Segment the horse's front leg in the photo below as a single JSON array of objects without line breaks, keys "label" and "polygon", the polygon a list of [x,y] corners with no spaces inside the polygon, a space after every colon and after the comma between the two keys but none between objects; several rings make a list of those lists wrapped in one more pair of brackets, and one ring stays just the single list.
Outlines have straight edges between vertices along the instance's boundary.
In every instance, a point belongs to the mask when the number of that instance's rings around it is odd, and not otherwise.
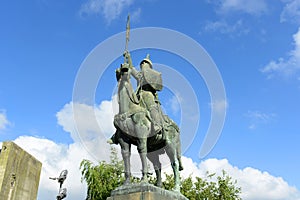
[{"label": "horse's front leg", "polygon": [[131,171],[130,170],[130,164],[131,148],[131,144],[124,141],[125,140],[120,140],[121,150],[122,157],[124,162],[125,176],[124,186],[125,185],[130,184]]},{"label": "horse's front leg", "polygon": [[140,157],[142,165],[142,182],[148,182],[148,177],[147,179],[148,171],[147,166],[148,168],[147,161],[147,137],[149,136],[151,129],[150,130],[151,126],[150,121],[147,119],[146,114],[147,113],[141,112],[134,114],[132,118],[134,123],[134,127],[135,133],[138,139],[137,143],[137,147]]},{"label": "horse's front leg", "polygon": [[148,177],[147,179],[148,171],[147,166],[148,168],[147,161],[147,138],[139,138],[138,145],[138,150],[140,157],[142,165],[142,180],[140,181],[144,182],[148,182]]}]

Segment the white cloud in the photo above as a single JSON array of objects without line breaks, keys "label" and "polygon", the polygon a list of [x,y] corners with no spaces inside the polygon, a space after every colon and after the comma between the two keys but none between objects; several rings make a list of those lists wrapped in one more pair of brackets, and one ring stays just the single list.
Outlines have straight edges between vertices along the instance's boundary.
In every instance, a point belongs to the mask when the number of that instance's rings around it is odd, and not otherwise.
[{"label": "white cloud", "polygon": [[[183,100],[183,98],[180,93],[176,92],[176,94],[174,94],[169,100],[168,98],[167,104],[166,102],[167,107],[161,109],[165,110],[170,109],[173,115],[174,115],[178,114],[181,110],[182,109],[181,107]],[[166,110],[165,113],[167,113]]]},{"label": "white cloud", "polygon": [[267,1],[263,0],[250,0],[252,1],[246,0],[210,0],[208,1],[215,4],[218,6],[218,10],[217,12],[221,14],[226,14],[231,12],[235,12],[237,11],[253,15],[260,15],[267,12],[268,11],[267,6]]},{"label": "white cloud", "polygon": [[242,20],[239,20],[233,24],[229,24],[229,23],[223,20],[219,20],[221,21],[216,21],[212,22],[212,21],[207,22],[204,28],[204,31],[212,32],[216,32],[217,31],[223,34],[232,34],[234,33],[236,35],[245,35],[249,33],[249,29],[244,27],[243,22]]},{"label": "white cloud", "polygon": [[260,70],[263,73],[267,74],[269,79],[277,75],[284,77],[298,76],[297,74],[299,73],[300,69],[300,28],[299,28],[297,33],[293,35],[294,42],[295,48],[289,52],[288,56],[286,59],[282,58],[279,58],[278,61],[272,61]]},{"label": "white cloud", "polygon": [[255,129],[260,124],[264,124],[269,123],[275,120],[278,116],[274,113],[264,113],[260,111],[254,110],[256,111],[250,111],[250,110],[244,115],[250,119],[250,122],[249,129]]},{"label": "white cloud", "polygon": [[220,100],[217,100],[213,102],[210,103],[211,109],[214,111],[212,112],[218,113],[222,113],[226,112],[226,111],[228,107],[228,102],[224,99]]},{"label": "white cloud", "polygon": [[114,96],[112,101],[103,101],[98,105],[92,106],[84,104],[78,103],[69,103],[64,106],[57,114],[58,124],[62,126],[64,130],[70,134],[75,143],[78,143],[84,146],[85,150],[89,152],[95,159],[100,160],[104,158],[109,158],[110,147],[106,142],[108,138],[110,138],[115,131],[113,124],[114,109],[116,111],[115,98]]},{"label": "white cloud", "polygon": [[118,110],[114,104],[113,106],[113,101],[102,101],[100,105],[91,106],[86,104],[79,103],[75,103],[71,102],[65,105],[63,109],[59,111],[56,115],[58,120],[58,124],[62,126],[65,131],[70,133],[73,140],[77,142],[83,141],[87,141],[99,137],[100,135],[106,138],[110,137],[114,133],[113,118],[114,114],[114,110]]},{"label": "white cloud", "polygon": [[135,0],[89,0],[89,1],[82,5],[79,12],[82,16],[87,15],[96,15],[100,14],[104,17],[108,24],[115,19],[120,16],[120,15],[124,9],[131,5],[134,1]]},{"label": "white cloud", "polygon": [[262,122],[268,122],[273,118],[276,116],[276,115],[272,113],[273,114],[267,114],[260,111],[248,111],[247,115],[245,115],[256,120],[258,120]]},{"label": "white cloud", "polygon": [[[226,34],[232,37],[237,36],[247,35],[250,31],[250,26],[247,27],[247,21],[243,20],[240,15],[234,15],[237,14],[247,14],[253,16],[260,16],[268,12],[267,0],[250,0],[252,1],[246,0],[207,0],[207,2],[212,4],[216,7],[215,10],[216,14],[221,18],[215,21],[210,21],[206,22],[203,31],[214,32],[218,31],[222,34]],[[232,16],[239,16],[238,20],[232,21],[229,19],[233,19]]]},{"label": "white cloud", "polygon": [[240,169],[230,164],[227,159],[208,159],[203,161],[198,164],[194,162],[189,158],[183,157],[184,169],[181,173],[182,177],[187,177],[192,174],[193,177],[198,176],[204,178],[207,171],[210,173],[216,173],[217,176],[222,174],[222,170],[224,170],[231,176],[233,180],[237,180],[237,185],[242,188],[242,192],[241,197],[245,200],[255,200],[259,199],[270,200],[300,200],[300,193],[295,187],[289,186],[287,182],[280,177],[271,176],[268,172],[264,172],[257,169],[251,167],[247,167],[243,169]]},{"label": "white cloud", "polygon": [[130,21],[139,22],[140,20],[140,18],[142,10],[141,8],[137,8],[137,9],[130,13]]},{"label": "white cloud", "polygon": [[39,138],[28,136],[21,136],[14,141],[14,142],[42,162],[42,170],[40,180],[38,195],[38,199],[43,200],[51,200],[55,198],[58,192],[59,185],[57,181],[51,180],[50,181],[49,177],[58,177],[62,170],[67,169],[68,171],[68,176],[63,186],[67,188],[68,199],[73,199],[75,200],[84,199],[86,195],[86,187],[85,183],[81,183],[81,176],[79,168],[80,163],[82,159],[88,159],[94,161],[92,157],[88,154],[80,144],[76,143],[69,145],[57,144],[51,140]]},{"label": "white cloud", "polygon": [[49,177],[57,177],[62,170],[67,169],[69,173],[64,185],[67,189],[68,199],[81,200],[85,198],[86,194],[86,184],[81,182],[81,174],[79,169],[80,163],[84,158],[96,163],[101,160],[109,161],[110,157],[110,145],[106,143],[107,138],[114,133],[114,129],[112,121],[113,117],[113,101],[103,101],[98,105],[92,106],[84,104],[74,103],[67,103],[56,115],[59,125],[61,125],[65,131],[69,133],[74,141],[72,144],[58,144],[51,140],[26,136],[21,136],[14,141],[16,143],[43,163],[39,189],[38,198],[42,200],[54,199],[58,191],[58,185],[57,181],[50,180]]},{"label": "white cloud", "polygon": [[[21,136],[14,141],[16,143],[43,163],[38,196],[38,199],[45,200],[52,200],[56,195],[58,191],[58,182],[49,179],[49,177],[57,177],[62,170],[67,169],[69,173],[67,178],[63,186],[68,189],[68,199],[81,200],[85,198],[86,192],[86,185],[80,181],[81,173],[80,175],[79,164],[82,159],[88,159],[96,162],[82,146],[76,143],[68,145],[58,144],[46,139],[37,138],[29,136]],[[289,186],[287,182],[280,177],[274,177],[267,172],[263,172],[250,167],[240,169],[230,164],[227,159],[208,159],[203,161],[198,164],[193,162],[191,158],[182,157],[185,169],[181,173],[182,177],[187,177],[191,175],[194,177],[198,176],[204,178],[207,171],[219,175],[221,175],[223,169],[237,182],[238,186],[242,188],[242,192],[241,197],[245,200],[253,200],[257,199],[272,200],[300,200],[300,193],[295,187]],[[171,166],[164,168],[163,172],[171,173]],[[163,157],[162,162],[168,162],[167,157]],[[133,162],[134,166],[137,163]]]},{"label": "white cloud", "polygon": [[293,23],[300,24],[300,0],[284,0],[283,2],[287,3],[286,4],[280,16],[280,22],[291,22]]},{"label": "white cloud", "polygon": [[[69,173],[64,185],[68,190],[68,199],[81,200],[85,198],[86,192],[86,185],[80,181],[81,177],[79,166],[82,159],[89,159],[95,163],[99,160],[104,160],[109,161],[109,147],[106,143],[106,138],[99,134],[92,137],[87,137],[91,132],[96,134],[99,129],[99,124],[92,123],[89,121],[98,122],[100,115],[104,115],[101,119],[105,123],[112,123],[112,109],[113,101],[104,101],[98,106],[90,106],[82,104],[76,104],[70,103],[65,105],[57,114],[58,123],[75,138],[73,143],[68,145],[64,144],[58,144],[50,140],[28,136],[21,136],[15,140],[16,143],[43,163],[38,196],[38,199],[45,200],[52,200],[56,195],[58,191],[58,182],[49,179],[49,177],[57,177],[62,170],[67,169]],[[192,161],[192,159],[183,156],[184,169],[181,173],[182,177],[194,176],[205,177],[206,172],[221,174],[223,169],[231,176],[238,181],[238,185],[242,188],[242,196],[244,200],[262,199],[266,200],[285,199],[300,199],[299,192],[296,188],[289,186],[282,178],[273,176],[266,172],[262,172],[256,169],[249,167],[242,169],[233,166],[225,159],[220,160],[216,159],[208,159],[198,164]],[[135,149],[133,148],[132,165],[134,176],[139,174],[141,167],[140,161]],[[163,168],[163,172],[172,173],[168,157],[165,154],[161,159]],[[79,109],[75,112],[80,115],[75,124],[73,118],[74,108]],[[82,131],[81,135],[83,139],[79,141],[75,132],[78,130]],[[111,127],[105,126],[105,132],[110,133]],[[74,128],[76,123],[80,123],[79,129]],[[97,120],[93,119],[96,115]]]},{"label": "white cloud", "polygon": [[2,130],[6,129],[9,124],[10,126],[10,122],[8,120],[5,112],[0,110],[0,130]]}]

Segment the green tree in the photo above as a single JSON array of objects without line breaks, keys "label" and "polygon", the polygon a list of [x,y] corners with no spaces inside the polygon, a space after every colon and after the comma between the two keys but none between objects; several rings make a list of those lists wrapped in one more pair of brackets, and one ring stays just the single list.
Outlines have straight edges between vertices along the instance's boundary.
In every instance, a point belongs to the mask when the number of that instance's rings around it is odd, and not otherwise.
[{"label": "green tree", "polygon": [[[190,200],[241,200],[240,196],[241,188],[236,186],[238,181],[233,181],[231,177],[223,170],[221,176],[216,177],[216,174],[207,174],[205,179],[199,177],[195,177],[195,181],[191,176],[187,178],[181,178],[181,193]],[[173,175],[166,175],[166,179],[163,183],[164,189],[171,190],[174,186]]]},{"label": "green tree", "polygon": [[116,151],[113,147],[111,150],[111,163],[106,163],[105,161],[101,161],[98,165],[93,165],[91,161],[87,160],[82,160],[80,166],[82,176],[81,181],[85,180],[87,184],[87,195],[86,200],[104,200],[110,196],[111,191],[122,184],[124,180],[124,176],[122,175],[123,171],[123,162],[119,160]]},{"label": "green tree", "polygon": [[[82,176],[82,182],[84,179],[88,187],[86,200],[106,200],[106,198],[110,196],[111,191],[122,184],[124,180],[123,170],[124,171],[123,165],[123,161],[118,159],[116,149],[112,148],[111,155],[111,163],[107,163],[103,161],[97,165],[93,165],[89,160],[83,160],[80,165]],[[191,176],[187,178],[181,178],[181,193],[185,196],[190,200],[241,200],[240,196],[241,188],[237,187],[237,182],[232,180],[232,179],[224,170],[221,176],[216,176],[216,174],[207,174],[205,178],[195,177],[194,180]],[[166,178],[163,182],[163,187],[168,190],[171,190],[174,186],[174,182],[173,175],[166,174]],[[155,177],[150,175],[149,180],[150,184],[155,182]],[[135,182],[140,182],[139,178],[133,176],[132,181]]]}]

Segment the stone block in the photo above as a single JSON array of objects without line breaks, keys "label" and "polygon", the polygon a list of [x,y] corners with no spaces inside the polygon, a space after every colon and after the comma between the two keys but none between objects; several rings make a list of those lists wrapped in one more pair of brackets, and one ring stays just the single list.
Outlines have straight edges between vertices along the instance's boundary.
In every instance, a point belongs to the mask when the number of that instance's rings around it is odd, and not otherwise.
[{"label": "stone block", "polygon": [[3,142],[2,147],[0,154],[0,199],[15,200],[37,200],[37,195],[38,189],[42,164],[42,163],[21,148],[13,142]]},{"label": "stone block", "polygon": [[144,183],[140,183],[142,184],[135,183],[137,184],[132,184],[124,186],[121,186],[111,192],[111,196],[106,199],[109,200],[189,200],[181,194],[181,193],[173,191],[169,191],[155,186],[150,184]]}]

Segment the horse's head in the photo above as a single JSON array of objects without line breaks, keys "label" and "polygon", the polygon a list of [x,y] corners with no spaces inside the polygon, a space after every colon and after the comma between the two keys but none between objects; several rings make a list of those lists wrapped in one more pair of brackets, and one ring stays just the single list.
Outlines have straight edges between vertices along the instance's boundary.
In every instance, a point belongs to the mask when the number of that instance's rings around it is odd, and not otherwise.
[{"label": "horse's head", "polygon": [[118,82],[122,77],[124,78],[126,78],[124,77],[129,78],[130,74],[130,68],[128,63],[123,63],[122,65],[121,63],[120,69],[119,67],[116,71],[116,76]]}]

